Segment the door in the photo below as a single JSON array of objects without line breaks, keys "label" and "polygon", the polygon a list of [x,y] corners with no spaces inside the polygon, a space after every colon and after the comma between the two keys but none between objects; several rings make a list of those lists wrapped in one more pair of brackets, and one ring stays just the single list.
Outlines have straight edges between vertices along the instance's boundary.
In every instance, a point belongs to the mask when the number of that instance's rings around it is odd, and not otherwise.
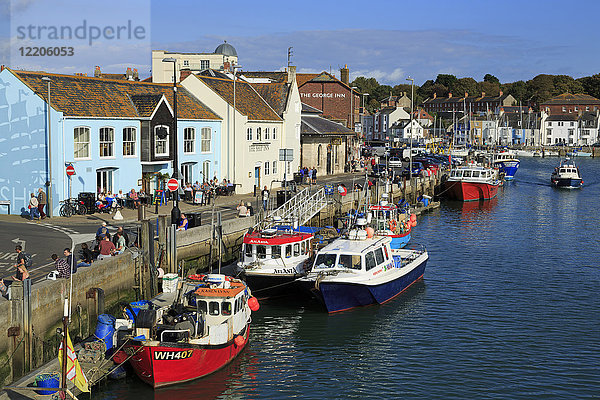
[{"label": "door", "polygon": [[256,166],[255,169],[255,186],[256,188],[260,188],[260,166]]},{"label": "door", "polygon": [[331,174],[333,173],[332,166],[332,152],[331,145],[328,145],[327,148],[327,159],[326,166],[327,174]]},{"label": "door", "polygon": [[97,193],[104,193],[113,192],[113,170],[108,170],[97,170],[97,184],[96,182],[97,189]]},{"label": "door", "polygon": [[192,176],[193,170],[193,164],[189,163],[185,163],[187,164],[182,164],[181,168],[182,172],[182,177],[183,181],[182,184],[185,185],[189,183],[193,184],[193,174]]}]

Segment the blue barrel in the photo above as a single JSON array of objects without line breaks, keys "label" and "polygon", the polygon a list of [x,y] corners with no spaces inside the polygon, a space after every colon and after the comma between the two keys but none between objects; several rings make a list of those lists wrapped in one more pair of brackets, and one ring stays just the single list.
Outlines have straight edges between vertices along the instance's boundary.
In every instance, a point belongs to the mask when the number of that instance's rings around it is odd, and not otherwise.
[{"label": "blue barrel", "polygon": [[[150,301],[144,300],[140,300],[142,301],[138,301],[130,303],[130,306],[134,313],[136,317],[140,310],[145,309],[145,310],[150,309],[151,309],[152,304]],[[132,315],[130,308],[126,308],[126,312],[129,318],[129,319],[134,320],[134,315]]]},{"label": "blue barrel", "polygon": [[98,321],[97,326],[95,331],[95,335],[98,339],[102,340],[106,343],[106,347],[107,351],[113,347],[113,337],[115,329],[115,317],[107,314],[103,314],[98,316]]},{"label": "blue barrel", "polygon": [[[59,377],[60,377],[58,373],[44,373],[36,376],[35,381],[35,386],[41,388],[59,388]],[[57,392],[57,390],[34,390],[36,394],[43,395],[49,395],[53,394]]]}]

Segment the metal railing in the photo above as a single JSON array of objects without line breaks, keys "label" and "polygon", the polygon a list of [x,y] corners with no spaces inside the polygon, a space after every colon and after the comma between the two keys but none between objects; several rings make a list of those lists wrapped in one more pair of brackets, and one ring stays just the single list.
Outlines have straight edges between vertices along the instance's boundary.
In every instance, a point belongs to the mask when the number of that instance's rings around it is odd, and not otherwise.
[{"label": "metal railing", "polygon": [[310,188],[306,188],[297,194],[278,208],[272,211],[266,218],[255,225],[254,229],[266,229],[275,225],[287,224],[292,225],[294,221],[298,221],[298,225],[303,225],[309,221],[319,212],[327,206],[327,199],[325,195],[325,189],[322,187],[314,193],[310,193]]}]

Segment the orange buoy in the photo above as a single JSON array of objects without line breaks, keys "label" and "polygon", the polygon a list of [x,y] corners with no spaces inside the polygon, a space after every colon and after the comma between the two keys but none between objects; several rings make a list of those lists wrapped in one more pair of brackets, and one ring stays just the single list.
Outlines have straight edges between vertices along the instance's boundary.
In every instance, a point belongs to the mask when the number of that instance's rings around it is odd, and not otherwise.
[{"label": "orange buoy", "polygon": [[411,227],[415,227],[417,225],[417,221],[415,220],[410,222]]},{"label": "orange buoy", "polygon": [[410,220],[411,222],[416,221],[416,216],[415,214],[411,214],[410,216]]},{"label": "orange buoy", "polygon": [[368,227],[366,228],[367,236],[368,238],[372,238],[374,235],[374,229],[372,227]]},{"label": "orange buoy", "polygon": [[250,297],[248,300],[248,305],[252,311],[258,311],[260,307],[258,300],[254,297]]},{"label": "orange buoy", "polygon": [[243,336],[241,335],[237,335],[234,340],[235,345],[239,347],[242,346],[245,342],[245,340]]}]

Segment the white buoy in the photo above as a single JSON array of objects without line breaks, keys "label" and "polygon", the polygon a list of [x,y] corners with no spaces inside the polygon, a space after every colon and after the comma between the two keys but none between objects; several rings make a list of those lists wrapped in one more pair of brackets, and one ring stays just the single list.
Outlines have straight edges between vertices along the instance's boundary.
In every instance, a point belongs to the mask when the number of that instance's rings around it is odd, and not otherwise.
[{"label": "white buoy", "polygon": [[120,211],[121,210],[116,210],[116,211],[113,217],[111,218],[114,220],[123,220],[123,217]]}]

